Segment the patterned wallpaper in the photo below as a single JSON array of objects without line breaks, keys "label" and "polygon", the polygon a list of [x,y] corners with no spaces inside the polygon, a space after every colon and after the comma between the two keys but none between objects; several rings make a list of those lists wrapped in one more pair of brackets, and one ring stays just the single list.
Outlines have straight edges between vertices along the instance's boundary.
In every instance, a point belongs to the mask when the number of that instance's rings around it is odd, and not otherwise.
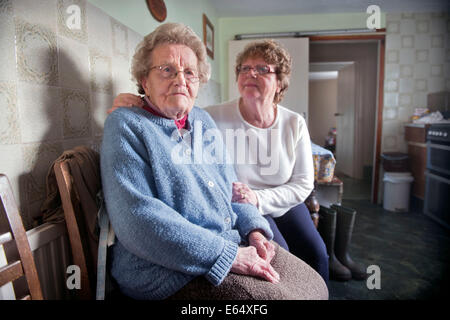
[{"label": "patterned wallpaper", "polygon": [[[142,40],[142,36],[84,0],[0,0],[0,171],[9,177],[27,230],[33,225],[33,218],[39,216],[40,207],[45,197],[45,179],[51,163],[65,150],[78,145],[87,145],[97,150],[101,144],[103,125],[107,115],[106,110],[111,106],[114,96],[121,92],[136,92],[129,70],[136,45]],[[220,102],[220,87],[218,83],[211,81],[200,90],[197,104],[202,107]],[[71,5],[76,5],[81,10],[79,29],[69,29],[67,23],[71,13],[66,10]]]},{"label": "patterned wallpaper", "polygon": [[415,109],[427,107],[427,94],[450,89],[450,13],[442,13],[402,13],[386,15],[386,51],[383,130],[382,151],[407,151],[407,145],[404,139],[404,124],[410,121]]}]

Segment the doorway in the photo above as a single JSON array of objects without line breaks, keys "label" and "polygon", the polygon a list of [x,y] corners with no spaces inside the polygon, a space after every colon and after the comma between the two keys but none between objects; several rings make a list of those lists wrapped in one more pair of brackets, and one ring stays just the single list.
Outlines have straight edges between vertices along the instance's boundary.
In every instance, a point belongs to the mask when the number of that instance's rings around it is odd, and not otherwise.
[{"label": "doorway", "polygon": [[[315,144],[323,146],[333,152],[335,157],[339,159],[336,165],[335,171],[350,177],[354,177],[355,168],[353,159],[354,133],[355,93],[355,66],[353,61],[349,62],[328,62],[310,63],[309,84],[309,128],[311,139]],[[334,140],[335,133],[339,133]]]},{"label": "doorway", "polygon": [[[340,41],[326,41],[310,42],[310,87],[309,98],[310,129],[313,142],[323,146],[324,142],[322,137],[316,138],[314,123],[323,123],[329,127],[333,125],[336,129],[336,145],[335,150],[336,162],[336,174],[344,179],[350,178],[364,181],[370,185],[372,181],[375,153],[377,114],[378,40],[342,40]],[[312,75],[319,72],[334,72],[337,76],[329,82],[330,91],[326,91],[326,81],[313,80]],[[324,109],[317,102],[324,97],[333,93],[333,87],[336,91],[334,101],[328,107],[327,113],[319,112],[315,108]],[[324,128],[321,130],[328,130],[331,128]]]}]

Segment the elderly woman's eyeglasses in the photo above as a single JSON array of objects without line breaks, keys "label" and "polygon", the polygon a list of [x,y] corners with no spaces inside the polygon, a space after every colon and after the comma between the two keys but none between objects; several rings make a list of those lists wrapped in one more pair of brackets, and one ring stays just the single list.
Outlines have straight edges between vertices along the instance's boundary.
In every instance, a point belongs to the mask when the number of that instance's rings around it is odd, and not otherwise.
[{"label": "elderly woman's eyeglasses", "polygon": [[267,65],[257,65],[254,67],[252,67],[248,65],[241,65],[237,67],[237,70],[239,74],[247,74],[253,70],[259,75],[265,75],[270,73],[274,73],[277,72],[273,70]]},{"label": "elderly woman's eyeglasses", "polygon": [[167,79],[173,79],[181,72],[184,74],[184,78],[189,82],[191,83],[195,83],[199,81],[199,78],[196,70],[193,70],[188,68],[181,71],[176,71],[178,70],[173,66],[168,64],[163,64],[165,65],[155,66],[152,67],[148,70],[157,69],[162,78]]}]

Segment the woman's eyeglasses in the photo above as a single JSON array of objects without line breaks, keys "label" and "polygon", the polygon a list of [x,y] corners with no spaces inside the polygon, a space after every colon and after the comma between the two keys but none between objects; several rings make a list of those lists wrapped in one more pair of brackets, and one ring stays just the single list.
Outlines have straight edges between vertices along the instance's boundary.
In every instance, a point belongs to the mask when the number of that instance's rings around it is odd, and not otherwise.
[{"label": "woman's eyeglasses", "polygon": [[241,65],[237,67],[237,70],[239,74],[247,74],[253,70],[259,75],[265,75],[270,73],[274,73],[277,72],[273,70],[267,65],[257,65],[254,67],[252,67],[248,65]]},{"label": "woman's eyeglasses", "polygon": [[181,71],[176,71],[178,70],[173,66],[168,64],[163,64],[165,65],[155,66],[150,68],[149,70],[156,69],[158,70],[162,78],[167,79],[173,79],[181,72],[184,74],[184,78],[189,82],[191,83],[195,83],[199,81],[199,78],[196,70],[189,69],[185,69]]}]

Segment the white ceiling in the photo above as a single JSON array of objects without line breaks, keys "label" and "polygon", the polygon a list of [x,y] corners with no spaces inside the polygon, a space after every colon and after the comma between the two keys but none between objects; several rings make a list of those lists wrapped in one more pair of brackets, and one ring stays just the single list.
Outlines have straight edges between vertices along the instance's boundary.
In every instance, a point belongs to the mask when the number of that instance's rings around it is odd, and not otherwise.
[{"label": "white ceiling", "polygon": [[438,11],[449,10],[450,0],[209,0],[215,8],[218,17],[256,16],[279,15],[313,14],[318,13],[339,13],[358,12],[365,13],[368,5],[378,5],[382,12],[434,12]]}]

